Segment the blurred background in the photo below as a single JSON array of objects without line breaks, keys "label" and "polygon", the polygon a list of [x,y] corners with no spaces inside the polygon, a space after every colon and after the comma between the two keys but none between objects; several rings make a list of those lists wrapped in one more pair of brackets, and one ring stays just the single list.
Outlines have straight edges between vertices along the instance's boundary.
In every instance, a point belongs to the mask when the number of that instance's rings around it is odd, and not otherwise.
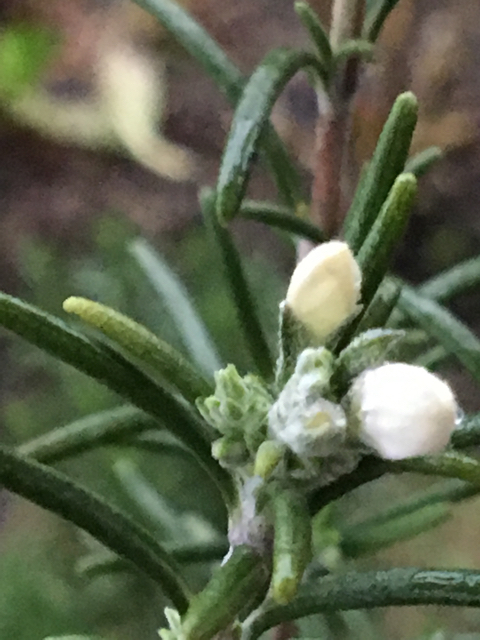
[{"label": "blurred background", "polygon": [[[242,372],[251,367],[218,266],[219,258],[205,234],[197,202],[198,188],[214,183],[232,111],[212,82],[154,20],[127,0],[1,0],[0,17],[0,289],[61,315],[61,303],[68,295],[85,295],[129,314],[183,349],[174,323],[129,249],[134,238],[145,237],[181,276],[216,343],[222,362],[234,361]],[[422,180],[416,210],[396,263],[399,272],[414,283],[478,252],[480,247],[480,73],[480,4],[469,0],[401,0],[387,22],[374,61],[365,68],[354,107],[353,132],[354,156],[359,166],[369,158],[394,97],[407,87],[417,94],[421,107],[412,153],[437,144],[446,155]],[[5,492],[0,497],[0,640],[42,640],[45,636],[72,633],[96,633],[108,639],[153,640],[162,621],[163,600],[155,587],[142,577],[126,572],[88,579],[77,574],[76,563],[93,545],[68,525]],[[115,406],[119,400],[90,380],[4,333],[0,333],[1,438],[16,444],[87,414]],[[141,466],[145,481],[158,488],[174,509],[194,511],[212,536],[225,529],[225,514],[211,487],[191,461],[169,456],[105,450],[63,464],[60,468],[122,505],[165,540],[169,535],[148,511],[138,512],[128,493],[126,475]],[[193,0],[183,2],[247,74],[273,46],[307,46],[306,36],[295,16],[292,0]],[[411,565],[480,567],[479,519],[472,501],[440,528],[361,562],[370,566]],[[252,223],[237,222],[232,225],[264,322],[275,342],[277,309],[296,256],[289,240]],[[288,86],[275,109],[274,122],[309,182],[316,111],[315,98],[304,77],[297,77]],[[440,627],[469,634],[480,630],[479,612],[406,609],[387,613],[382,627],[387,638],[426,637]],[[345,502],[346,520],[358,518],[381,500],[393,500],[429,483],[413,479],[386,481]],[[453,364],[444,369],[466,411],[480,410],[478,392]],[[477,330],[480,298],[469,294],[456,301],[454,309]],[[252,177],[251,197],[274,198],[272,181],[258,168]],[[311,3],[328,25],[331,3],[317,0]],[[195,566],[189,572],[199,586],[206,579],[208,567]]]}]

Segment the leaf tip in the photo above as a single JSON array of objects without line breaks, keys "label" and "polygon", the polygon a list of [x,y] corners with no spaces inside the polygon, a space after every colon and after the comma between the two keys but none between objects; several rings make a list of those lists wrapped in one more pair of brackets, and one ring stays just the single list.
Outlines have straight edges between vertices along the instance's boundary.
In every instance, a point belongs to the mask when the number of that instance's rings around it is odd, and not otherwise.
[{"label": "leaf tip", "polygon": [[80,307],[83,307],[86,300],[83,298],[74,296],[70,296],[63,302],[62,307],[65,312],[70,313],[77,314]]}]

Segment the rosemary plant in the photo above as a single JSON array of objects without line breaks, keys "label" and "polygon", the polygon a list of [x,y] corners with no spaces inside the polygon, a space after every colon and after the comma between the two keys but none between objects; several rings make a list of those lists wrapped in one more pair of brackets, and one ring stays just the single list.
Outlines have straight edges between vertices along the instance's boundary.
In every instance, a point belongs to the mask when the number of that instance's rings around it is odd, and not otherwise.
[{"label": "rosemary plant", "polygon": [[[214,345],[181,285],[151,248],[140,239],[133,248],[134,255],[168,303],[172,303],[191,360],[133,320],[97,302],[71,296],[63,308],[106,339],[97,338],[6,294],[0,294],[0,325],[113,390],[125,405],[62,427],[16,448],[0,445],[0,481],[4,487],[82,528],[106,547],[102,557],[87,559],[83,570],[87,575],[129,564],[154,580],[170,602],[160,634],[164,640],[208,640],[212,637],[253,639],[281,624],[279,638],[303,635],[292,623],[307,616],[330,617],[347,610],[406,605],[480,606],[480,571],[389,567],[381,571],[341,570],[326,560],[312,538],[312,519],[329,516],[329,505],[354,489],[386,474],[409,472],[451,479],[350,528],[329,527],[337,558],[352,558],[434,527],[447,516],[451,505],[476,494],[480,485],[480,460],[463,452],[480,442],[480,417],[460,415],[450,386],[419,364],[433,345],[454,356],[480,385],[480,340],[442,304],[480,280],[480,262],[475,258],[415,289],[388,275],[392,253],[405,228],[417,188],[417,179],[439,155],[435,149],[409,160],[409,149],[417,118],[417,98],[407,91],[396,98],[369,164],[363,172],[347,213],[341,210],[340,183],[348,143],[350,107],[363,61],[375,54],[375,41],[396,0],[335,0],[329,35],[306,1],[294,4],[312,45],[306,52],[281,48],[268,53],[249,78],[244,78],[217,43],[174,0],[135,0],[153,14],[208,73],[236,109],[215,188],[199,193],[205,223],[220,250],[225,274],[256,369],[242,376],[233,363],[222,368]],[[181,451],[202,466],[221,495],[229,516],[228,532],[214,543],[169,549],[126,514],[52,465],[85,451],[113,443],[119,446]],[[272,352],[228,226],[239,215],[286,231],[296,238],[299,260],[280,309],[278,349]],[[304,69],[322,99],[317,128],[315,169],[311,197],[270,121],[271,110],[289,79]],[[257,155],[266,163],[278,186],[278,203],[245,200],[251,167]],[[196,561],[212,562],[222,559],[204,588],[196,593],[185,577],[184,565]],[[172,518],[181,537],[185,521]]]}]

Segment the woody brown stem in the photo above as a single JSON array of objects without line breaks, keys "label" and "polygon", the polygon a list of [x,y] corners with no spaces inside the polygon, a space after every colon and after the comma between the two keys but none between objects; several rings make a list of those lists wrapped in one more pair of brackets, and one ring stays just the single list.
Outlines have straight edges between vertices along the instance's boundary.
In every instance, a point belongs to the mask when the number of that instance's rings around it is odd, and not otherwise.
[{"label": "woody brown stem", "polygon": [[[329,89],[329,97],[325,100],[319,95],[319,115],[317,123],[315,157],[310,216],[312,221],[322,229],[327,237],[335,236],[340,230],[344,213],[342,203],[342,179],[344,174],[350,130],[350,107],[357,85],[359,62],[357,58],[350,58],[338,69]],[[360,36],[363,20],[365,0],[335,0],[333,7],[332,22],[330,37],[332,47],[334,51],[346,40]]]}]

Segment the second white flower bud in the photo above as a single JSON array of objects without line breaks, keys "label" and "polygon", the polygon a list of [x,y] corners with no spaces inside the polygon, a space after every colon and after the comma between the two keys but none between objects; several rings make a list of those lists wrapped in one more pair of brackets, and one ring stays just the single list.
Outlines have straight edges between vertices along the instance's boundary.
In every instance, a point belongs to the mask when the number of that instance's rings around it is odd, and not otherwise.
[{"label": "second white flower bud", "polygon": [[357,437],[384,458],[394,460],[440,452],[445,448],[456,425],[457,413],[457,405],[453,394],[448,384],[422,367],[401,363],[388,363],[377,368],[365,371],[354,383],[351,396],[352,414],[358,428]]}]

